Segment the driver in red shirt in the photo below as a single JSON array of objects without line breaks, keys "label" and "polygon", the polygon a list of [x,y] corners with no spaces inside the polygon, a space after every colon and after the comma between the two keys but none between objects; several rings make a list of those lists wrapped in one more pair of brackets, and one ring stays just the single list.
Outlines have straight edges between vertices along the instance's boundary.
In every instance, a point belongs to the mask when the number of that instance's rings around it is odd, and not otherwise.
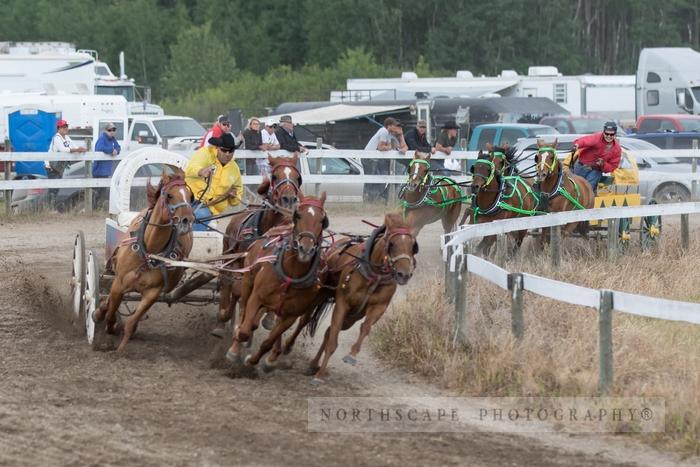
[{"label": "driver in red shirt", "polygon": [[603,131],[581,137],[574,141],[574,147],[579,150],[579,155],[574,165],[573,170],[574,174],[578,175],[584,178],[591,184],[595,195],[597,192],[597,185],[601,178],[603,173],[611,173],[619,166],[621,158],[621,147],[616,138],[617,126],[614,122],[609,121],[604,124]]}]

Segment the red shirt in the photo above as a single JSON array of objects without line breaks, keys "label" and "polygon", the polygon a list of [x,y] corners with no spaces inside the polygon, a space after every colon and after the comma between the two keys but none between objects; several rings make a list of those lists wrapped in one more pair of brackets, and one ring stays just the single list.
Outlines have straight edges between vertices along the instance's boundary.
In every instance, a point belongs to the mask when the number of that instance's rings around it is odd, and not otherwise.
[{"label": "red shirt", "polygon": [[201,148],[206,146],[208,144],[208,140],[213,137],[221,138],[223,134],[223,132],[222,128],[218,125],[214,125],[211,130],[210,130],[205,134],[199,147]]},{"label": "red shirt", "polygon": [[619,166],[621,158],[621,148],[619,142],[615,138],[610,145],[604,139],[603,132],[598,132],[578,138],[574,143],[579,147],[579,163],[597,168],[596,159],[603,159],[602,172],[609,173],[613,171]]}]

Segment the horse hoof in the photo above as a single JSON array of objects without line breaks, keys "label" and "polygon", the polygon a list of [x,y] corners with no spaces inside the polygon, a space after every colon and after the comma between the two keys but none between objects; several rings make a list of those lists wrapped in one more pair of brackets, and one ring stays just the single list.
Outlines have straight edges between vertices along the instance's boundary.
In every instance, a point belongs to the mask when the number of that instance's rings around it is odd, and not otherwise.
[{"label": "horse hoof", "polygon": [[269,373],[277,369],[277,365],[276,362],[271,363],[267,361],[267,359],[266,358],[263,362],[262,367],[263,372],[268,373]]},{"label": "horse hoof", "polygon": [[351,365],[354,366],[357,364],[357,359],[351,355],[347,354],[349,355],[344,356],[342,360],[346,363]]},{"label": "horse hoof", "polygon": [[247,367],[254,367],[255,365],[250,362],[252,358],[252,356],[251,355],[247,355],[244,360],[244,365]]},{"label": "horse hoof", "polygon": [[251,348],[253,339],[251,338],[244,342],[242,342],[242,346],[245,348]]},{"label": "horse hoof", "polygon": [[241,357],[239,354],[233,353],[230,349],[226,352],[225,356],[226,360],[230,362],[230,363],[237,364],[241,363]]},{"label": "horse hoof", "polygon": [[317,374],[320,368],[317,366],[312,366],[314,365],[310,366],[304,371],[305,376],[313,376]]},{"label": "horse hoof", "polygon": [[318,387],[324,384],[325,382],[324,380],[320,378],[315,377],[311,379],[311,383],[310,384],[314,387]]}]

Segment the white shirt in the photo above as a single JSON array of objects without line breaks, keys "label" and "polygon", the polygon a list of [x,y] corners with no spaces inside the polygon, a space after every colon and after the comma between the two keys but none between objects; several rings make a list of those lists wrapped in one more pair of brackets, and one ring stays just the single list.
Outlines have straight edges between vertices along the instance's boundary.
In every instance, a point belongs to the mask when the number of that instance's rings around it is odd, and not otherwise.
[{"label": "white shirt", "polygon": [[262,141],[263,144],[268,144],[279,145],[279,143],[275,133],[273,132],[272,134],[268,133],[269,132],[265,129],[261,131]]},{"label": "white shirt", "polygon": [[394,143],[391,147],[398,148],[400,144],[399,140],[384,127],[381,127],[369,141],[364,149],[367,150],[378,150],[379,142],[390,143]]},{"label": "white shirt", "polygon": [[[56,133],[53,138],[50,145],[48,152],[59,153],[70,153],[75,147],[72,142],[71,138],[67,134],[64,138],[60,133]],[[49,161],[45,161],[45,168],[50,168]]]}]

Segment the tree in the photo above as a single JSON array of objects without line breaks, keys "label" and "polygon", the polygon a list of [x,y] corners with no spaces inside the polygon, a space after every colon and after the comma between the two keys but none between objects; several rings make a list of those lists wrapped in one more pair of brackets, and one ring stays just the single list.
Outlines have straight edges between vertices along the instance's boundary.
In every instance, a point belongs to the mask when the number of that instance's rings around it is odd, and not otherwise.
[{"label": "tree", "polygon": [[201,91],[213,87],[230,78],[235,71],[235,60],[228,45],[216,37],[212,32],[210,22],[202,26],[193,26],[184,30],[179,34],[175,43],[170,50],[171,58],[166,71],[162,79],[162,90],[164,96],[178,96]]}]

